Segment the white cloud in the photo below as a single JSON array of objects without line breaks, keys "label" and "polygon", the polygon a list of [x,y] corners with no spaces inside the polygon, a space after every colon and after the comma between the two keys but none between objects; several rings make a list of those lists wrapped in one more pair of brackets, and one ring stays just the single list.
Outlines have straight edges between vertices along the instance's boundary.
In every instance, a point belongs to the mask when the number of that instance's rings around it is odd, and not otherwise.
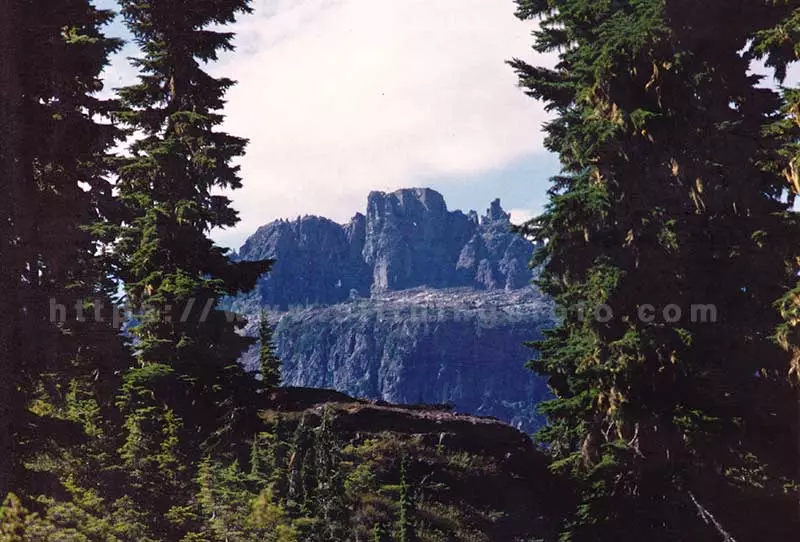
[{"label": "white cloud", "polygon": [[[535,56],[531,49],[533,25],[514,18],[514,0],[254,0],[255,14],[244,17],[231,29],[238,33],[236,53],[226,54],[211,69],[215,75],[232,77],[240,82],[228,94],[226,130],[251,140],[247,156],[241,160],[244,188],[230,194],[243,220],[234,231],[215,232],[214,237],[222,244],[237,245],[260,225],[279,217],[318,214],[342,221],[364,206],[367,192],[423,184],[437,178],[457,183],[460,176],[472,178],[543,151],[541,125],[547,117],[541,104],[525,96],[516,85],[516,77],[504,61],[517,56],[541,65],[553,66],[554,57]],[[108,87],[132,83],[134,72],[123,56],[136,54],[131,46],[106,70]],[[541,212],[528,202],[516,202],[526,207],[510,210],[516,224]],[[792,86],[800,82],[800,65],[792,64],[785,85]],[[767,75],[764,85],[775,86],[771,70],[756,62],[752,71]],[[114,7],[114,0],[97,0],[102,7]]]},{"label": "white cloud", "polygon": [[511,220],[512,224],[519,225],[524,223],[539,215],[541,210],[537,209],[511,208],[507,211],[511,216]]},{"label": "white cloud", "polygon": [[[385,190],[424,183],[425,179],[481,173],[542,150],[540,125],[546,118],[542,106],[524,95],[516,85],[516,77],[504,61],[513,57],[534,58],[530,49],[532,25],[516,20],[511,0],[270,0],[256,0],[254,15],[245,17],[233,28],[238,34],[238,52],[227,55],[213,69],[215,75],[226,75],[240,82],[228,95],[226,130],[251,140],[247,156],[241,161],[245,187],[232,195],[244,221],[235,231],[215,235],[220,241],[236,239],[271,219],[318,213],[342,221],[362,207],[368,190]],[[534,59],[539,63],[552,64],[552,59]]]}]

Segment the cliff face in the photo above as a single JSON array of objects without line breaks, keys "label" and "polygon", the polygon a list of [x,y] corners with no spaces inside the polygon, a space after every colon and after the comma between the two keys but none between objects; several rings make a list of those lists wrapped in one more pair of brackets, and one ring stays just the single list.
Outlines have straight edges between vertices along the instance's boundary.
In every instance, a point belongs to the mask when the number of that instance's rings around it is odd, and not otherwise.
[{"label": "cliff face", "polygon": [[[283,364],[284,384],[344,390],[350,395],[400,404],[451,404],[457,411],[502,419],[523,430],[531,431],[541,423],[534,406],[548,395],[545,384],[523,365],[532,353],[523,343],[540,337],[541,330],[552,326],[551,305],[530,287],[507,293],[503,291],[483,292],[466,288],[439,290],[420,288],[412,290],[379,294],[368,300],[358,300],[322,308],[299,309],[276,315],[276,347]],[[257,366],[257,350],[255,346],[244,358],[247,367],[254,370]]]},{"label": "cliff face", "polygon": [[[239,259],[276,258],[274,270],[260,281],[257,292],[234,302],[238,310],[252,315],[267,306],[276,322],[276,349],[283,362],[284,384],[335,389],[356,396],[399,403],[450,403],[459,411],[497,417],[530,432],[540,423],[534,407],[547,393],[544,383],[523,366],[533,353],[522,343],[540,338],[541,330],[553,326],[551,305],[530,283],[533,272],[527,267],[535,246],[511,231],[511,221],[496,199],[483,216],[448,210],[441,195],[431,189],[408,189],[391,193],[371,192],[365,214],[358,214],[344,227],[324,218],[308,217],[275,222],[259,229],[239,251]],[[252,370],[257,366],[255,347],[243,359]],[[255,335],[255,317],[247,332]]]},{"label": "cliff face", "polygon": [[442,196],[431,189],[402,190],[391,194],[373,192],[369,195],[366,222],[366,238],[363,254],[365,261],[372,269],[372,287],[374,291],[400,290],[421,285],[436,287],[452,286],[455,279],[453,273],[460,249],[476,229],[466,216],[459,212],[448,212]]},{"label": "cliff face", "polygon": [[364,221],[362,216],[360,221],[358,216],[345,228],[325,218],[307,217],[293,221],[278,221],[262,227],[248,239],[238,253],[241,260],[255,260],[274,257],[277,261],[271,272],[260,279],[256,292],[259,303],[268,306],[284,307],[317,303],[335,303],[347,299],[350,290],[354,289],[364,295],[370,290],[366,285],[367,269],[361,257],[359,247],[363,242]]},{"label": "cliff face", "polygon": [[528,285],[532,276],[527,266],[535,247],[511,231],[509,216],[502,210],[499,200],[495,200],[485,215],[479,220],[476,213],[466,215],[460,211],[448,211],[442,196],[432,189],[402,189],[393,193],[371,192],[368,197],[366,214],[356,214],[348,224],[340,225],[324,218],[309,216],[292,221],[277,221],[262,227],[241,247],[237,257],[242,260],[277,259],[272,271],[260,281],[257,291],[258,303],[283,309],[296,305],[322,304],[327,305],[380,292],[402,290],[417,287],[447,288],[467,286],[478,289],[517,289]]}]

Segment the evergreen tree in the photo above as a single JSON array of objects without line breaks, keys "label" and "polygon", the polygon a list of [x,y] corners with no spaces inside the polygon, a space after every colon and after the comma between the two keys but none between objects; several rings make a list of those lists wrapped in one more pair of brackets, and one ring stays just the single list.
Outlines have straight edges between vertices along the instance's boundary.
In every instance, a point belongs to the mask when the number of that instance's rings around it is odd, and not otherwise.
[{"label": "evergreen tree", "polygon": [[237,333],[243,323],[217,307],[218,298],[251,289],[271,261],[232,263],[226,251],[207,238],[211,229],[233,227],[239,220],[227,197],[215,194],[215,190],[240,188],[241,181],[232,160],[243,154],[247,141],[220,131],[225,93],[234,81],[212,77],[204,69],[204,64],[216,60],[220,51],[232,50],[233,33],[219,31],[218,26],[233,22],[237,14],[250,12],[248,0],[205,2],[122,0],[120,4],[127,25],[144,55],[133,62],[141,72],[138,83],[118,91],[123,107],[118,118],[142,136],[130,145],[130,156],[119,163],[118,191],[125,210],[116,251],[127,298],[138,314],[138,323],[132,330],[137,346],[137,365],[128,371],[119,404],[126,418],[127,440],[121,452],[132,481],[138,485],[137,501],[151,511],[161,537],[178,539],[193,523],[180,512],[187,504],[176,496],[190,496],[196,483],[192,465],[204,456],[229,450],[218,445],[244,443],[255,419],[256,381],[237,364],[238,356],[253,341]]},{"label": "evergreen tree", "polygon": [[[768,128],[770,135],[774,136],[775,144],[769,148],[768,164],[774,172],[784,178],[789,195],[789,203],[794,204],[800,192],[800,88],[790,88],[782,87],[783,114]],[[773,27],[765,29],[757,34],[753,48],[757,57],[775,70],[776,77],[781,84],[785,82],[789,65],[800,60],[800,7],[790,12]],[[783,347],[791,352],[792,360],[790,372],[796,379],[800,377],[800,341],[798,337],[800,317],[800,283],[795,283],[788,290],[779,303],[784,320],[779,330],[778,337]],[[787,219],[796,220],[797,215],[789,212]],[[800,266],[800,259],[788,263]]]},{"label": "evergreen tree", "polygon": [[[24,471],[23,462],[28,463],[48,444],[66,445],[79,430],[63,416],[67,392],[79,384],[107,413],[113,396],[115,364],[124,359],[121,342],[110,321],[112,287],[106,260],[98,255],[105,240],[101,228],[94,228],[112,212],[107,153],[119,136],[117,129],[96,119],[107,114],[111,105],[94,94],[102,88],[99,76],[120,41],[104,37],[100,31],[112,13],[95,9],[89,0],[69,0],[55,4],[43,1],[0,3],[0,121],[5,129],[0,141],[0,189],[4,190],[0,211],[0,257],[3,262],[0,278],[3,294],[0,306],[0,361],[3,377],[0,386],[0,495],[11,489],[29,491],[51,491],[55,482]],[[102,322],[94,315],[103,313],[110,320]]]},{"label": "evergreen tree", "polygon": [[273,338],[274,331],[269,322],[267,313],[263,310],[260,315],[259,328],[259,359],[260,373],[262,377],[262,385],[269,390],[280,386],[281,376],[281,362],[275,352],[275,346]]},{"label": "evergreen tree", "polygon": [[767,128],[781,116],[777,93],[758,86],[759,77],[748,74],[754,35],[781,19],[789,8],[781,3],[659,0],[597,2],[590,0],[518,0],[518,17],[541,20],[534,49],[560,54],[556,69],[535,67],[518,60],[512,62],[528,95],[545,101],[556,118],[547,124],[546,148],[560,155],[563,173],[553,179],[547,211],[521,230],[547,243],[536,259],[545,266],[538,284],[559,303],[563,317],[560,326],[535,345],[542,354],[531,366],[547,378],[557,398],[543,405],[551,423],[538,435],[555,457],[553,468],[576,479],[582,488],[582,504],[565,527],[565,540],[627,540],[787,539],[796,527],[790,493],[797,460],[785,443],[797,441],[797,421],[786,357],[772,338],[781,318],[772,303],[781,296],[794,271],[786,262],[798,230],[786,216],[785,183],[763,161],[775,142]]},{"label": "evergreen tree", "polygon": [[[345,539],[348,516],[346,505],[340,454],[340,445],[335,436],[332,427],[333,419],[331,411],[325,408],[318,426],[313,427],[305,413],[300,420],[292,436],[285,476],[287,509],[294,518],[315,518],[308,523],[304,539],[321,541]],[[279,489],[282,484],[283,472],[275,480],[274,488]]]},{"label": "evergreen tree", "polygon": [[[785,179],[789,195],[788,200],[793,206],[800,191],[800,87],[790,88],[783,87],[783,114],[767,130],[776,139],[767,162],[773,171]],[[757,34],[753,47],[755,54],[768,66],[774,68],[777,80],[783,84],[786,80],[788,66],[800,60],[800,8],[796,8],[777,21],[775,26],[763,30]],[[779,344],[791,354],[790,373],[796,385],[798,406],[798,417],[800,417],[800,361],[800,281],[787,283],[786,294],[777,302],[783,319],[778,328],[777,337]],[[787,263],[789,268],[796,270],[800,267],[800,258],[795,250]],[[800,518],[800,461],[799,459],[796,486],[798,509],[798,518]],[[800,222],[796,213],[789,213],[786,218],[795,222]],[[800,459],[800,439],[797,439],[796,454]]]},{"label": "evergreen tree", "polygon": [[401,461],[400,480],[401,485],[400,488],[398,540],[401,542],[411,542],[413,539],[413,527],[410,520],[411,504],[411,500],[410,489],[408,479],[408,469],[407,460],[404,456]]},{"label": "evergreen tree", "polygon": [[[0,454],[4,459],[0,464],[0,498],[4,498],[11,488],[15,458],[14,406],[21,404],[16,395],[17,356],[15,350],[15,315],[17,311],[18,270],[12,256],[14,232],[14,205],[7,196],[0,200],[0,255],[6,263],[0,267],[0,285],[4,293],[0,298],[0,370],[5,377],[0,380]],[[4,133],[0,140],[0,187],[4,194],[10,194],[12,189],[23,182],[19,165],[21,131],[20,106],[21,94],[17,56],[20,46],[15,30],[19,25],[18,5],[12,0],[1,0],[0,5],[0,97],[0,123],[4,128]]]},{"label": "evergreen tree", "polygon": [[305,414],[304,414],[298,423],[291,438],[291,445],[289,453],[289,460],[287,466],[287,488],[286,495],[287,505],[291,513],[295,516],[305,515],[311,512],[311,500],[310,495],[315,484],[314,469],[309,467],[312,458],[314,440],[312,430]]},{"label": "evergreen tree", "polygon": [[345,538],[347,534],[347,512],[344,500],[344,491],[340,455],[340,446],[333,432],[333,416],[331,410],[326,408],[323,413],[319,426],[315,431],[314,454],[313,468],[315,475],[316,485],[312,491],[312,503],[313,516],[319,520],[319,527],[316,538],[321,542],[329,540],[340,540]]}]

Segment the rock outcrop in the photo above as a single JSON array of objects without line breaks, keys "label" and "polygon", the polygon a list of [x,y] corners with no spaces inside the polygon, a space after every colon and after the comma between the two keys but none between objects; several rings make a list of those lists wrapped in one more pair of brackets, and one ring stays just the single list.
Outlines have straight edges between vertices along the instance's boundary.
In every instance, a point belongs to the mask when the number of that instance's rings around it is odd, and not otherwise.
[{"label": "rock outcrop", "polygon": [[[252,316],[267,307],[276,323],[277,352],[283,361],[284,382],[288,385],[332,388],[355,396],[398,403],[449,403],[462,412],[496,417],[526,431],[533,431],[541,421],[534,408],[547,394],[546,385],[524,366],[533,353],[523,343],[537,338],[554,323],[550,302],[531,285],[532,273],[528,266],[535,246],[511,230],[510,217],[496,199],[481,218],[474,212],[449,211],[441,195],[430,189],[403,189],[392,193],[370,192],[366,209],[344,226],[320,217],[305,217],[292,221],[278,221],[260,228],[239,251],[238,258],[245,260],[276,258],[273,270],[260,281],[256,291],[233,302],[234,309]],[[255,347],[242,360],[251,370],[257,368]],[[255,317],[247,332],[255,335]]]},{"label": "rock outcrop", "polygon": [[[376,295],[371,298],[337,304],[329,307],[300,309],[275,314],[277,352],[283,363],[284,384],[336,389],[355,396],[401,404],[450,404],[459,412],[499,418],[523,430],[533,431],[542,421],[536,411],[536,404],[548,396],[546,384],[524,366],[532,353],[523,342],[540,338],[542,330],[553,326],[551,304],[531,287],[509,293],[502,291],[478,291],[467,288],[439,290],[420,288]],[[245,365],[253,370],[257,369],[257,350],[255,346],[244,358]],[[254,322],[250,333],[256,333]]]},{"label": "rock outcrop", "polygon": [[467,286],[479,289],[518,289],[530,284],[531,273],[527,266],[535,246],[511,231],[510,219],[496,199],[480,220],[474,212],[449,211],[441,195],[432,189],[400,189],[394,193],[375,192],[369,193],[366,214],[356,214],[348,224],[340,225],[324,218],[308,216],[291,221],[281,220],[262,227],[241,246],[237,257],[242,260],[277,259],[273,270],[260,281],[256,293],[260,304],[286,310],[290,306],[319,304],[328,305],[344,301],[356,295],[366,297],[373,293],[402,290],[417,287],[447,288]]},{"label": "rock outcrop", "polygon": [[372,290],[378,292],[390,290],[400,290],[422,285],[433,287],[455,286],[453,273],[461,248],[473,233],[475,227],[462,212],[449,212],[441,195],[430,189],[399,190],[390,194],[375,191],[369,195],[366,219],[366,240],[363,252],[364,260],[372,269]]},{"label": "rock outcrop", "polygon": [[546,456],[536,449],[527,436],[496,420],[454,414],[443,409],[369,402],[322,390],[289,387],[277,390],[266,397],[262,415],[270,438],[261,441],[278,473],[276,485],[284,481],[301,498],[305,487],[315,486],[298,482],[323,472],[330,480],[328,487],[338,488],[338,503],[346,507],[335,516],[349,534],[348,540],[375,540],[375,525],[385,525],[390,532],[398,517],[401,487],[404,482],[411,486],[414,505],[407,511],[417,540],[492,541],[516,542],[556,539],[560,519],[567,511],[560,506],[569,496],[549,470]]},{"label": "rock outcrop", "polygon": [[286,308],[290,306],[320,303],[329,304],[345,300],[352,288],[366,295],[370,289],[366,287],[367,271],[358,249],[363,242],[363,215],[359,223],[358,216],[346,228],[326,218],[310,216],[292,221],[281,220],[262,227],[240,248],[238,259],[255,260],[274,257],[277,261],[272,270],[260,280],[255,292],[260,304]]}]

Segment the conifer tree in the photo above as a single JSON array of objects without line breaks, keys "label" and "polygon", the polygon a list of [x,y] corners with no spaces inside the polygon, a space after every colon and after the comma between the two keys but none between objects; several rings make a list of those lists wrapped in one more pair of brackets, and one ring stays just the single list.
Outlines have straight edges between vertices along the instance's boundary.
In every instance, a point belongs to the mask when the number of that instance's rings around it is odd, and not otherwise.
[{"label": "conifer tree", "polygon": [[410,518],[411,506],[411,498],[408,477],[408,461],[404,456],[401,461],[400,476],[399,520],[398,521],[398,540],[401,542],[411,542],[413,539],[413,529]]},{"label": "conifer tree", "polygon": [[[28,462],[48,443],[62,444],[81,429],[64,422],[65,397],[77,384],[108,412],[113,394],[115,364],[125,359],[117,331],[111,327],[111,290],[105,258],[97,257],[103,242],[102,228],[95,228],[112,212],[107,153],[118,137],[118,129],[96,119],[107,114],[111,105],[94,94],[102,88],[99,76],[120,41],[104,37],[100,31],[112,13],[96,9],[88,0],[70,0],[53,4],[45,1],[19,2],[6,0],[0,4],[0,121],[5,129],[0,141],[0,189],[4,190],[0,211],[0,257],[4,263],[0,278],[3,294],[0,303],[0,355],[3,377],[0,386],[0,494],[12,489],[19,491],[46,491],[54,482],[40,480],[31,473],[22,474],[22,460]],[[106,322],[94,317],[104,310]],[[77,308],[85,309],[82,318]]]},{"label": "conifer tree", "polygon": [[[768,163],[772,170],[785,179],[790,204],[795,204],[800,193],[800,87],[788,88],[782,87],[783,113],[767,130],[776,140],[770,151]],[[764,29],[756,35],[753,47],[756,56],[775,71],[776,78],[781,84],[785,82],[789,65],[800,61],[800,7],[786,13],[773,27]],[[795,384],[798,404],[797,416],[800,420],[800,282],[794,281],[787,284],[786,292],[778,303],[783,320],[778,327],[777,339],[781,347],[790,353],[791,357],[789,372]],[[797,495],[798,513],[800,519],[800,438],[796,443],[798,469],[795,489]],[[794,270],[800,269],[800,255],[795,248],[789,255],[787,266]],[[797,213],[788,213],[787,219],[796,223],[800,221]]]},{"label": "conifer tree", "polygon": [[273,338],[274,331],[270,323],[266,312],[262,311],[260,316],[259,325],[259,362],[260,372],[262,379],[261,383],[265,388],[270,389],[276,388],[280,385],[281,377],[281,362],[275,351],[275,346]]},{"label": "conifer tree", "polygon": [[[774,145],[768,148],[769,167],[784,179],[789,195],[789,203],[794,204],[800,192],[800,87],[792,88],[782,87],[783,114],[768,129],[775,140]],[[757,34],[753,47],[756,56],[775,71],[776,78],[782,84],[786,81],[789,65],[800,61],[800,7],[788,12],[774,27],[765,29]],[[795,379],[800,379],[800,341],[798,337],[800,318],[800,283],[795,283],[784,295],[779,304],[784,319],[779,330],[778,337],[782,346],[791,352],[792,357],[790,372]],[[793,267],[800,267],[800,258],[796,258],[788,263]],[[798,215],[791,213],[786,217],[791,220],[796,220]]]},{"label": "conifer tree", "polygon": [[256,382],[236,362],[251,340],[237,333],[243,322],[216,307],[219,298],[251,289],[270,261],[232,263],[227,250],[215,245],[208,237],[211,229],[233,227],[239,218],[229,199],[216,191],[240,188],[239,167],[231,162],[245,152],[246,140],[220,131],[225,93],[235,82],[210,76],[203,65],[216,60],[219,52],[233,50],[233,34],[219,29],[250,9],[248,0],[203,2],[124,0],[119,3],[127,25],[144,55],[133,62],[141,73],[137,84],[118,90],[123,106],[118,118],[142,136],[129,146],[130,156],[119,163],[118,191],[125,210],[116,251],[127,298],[138,314],[138,323],[132,330],[137,346],[137,365],[127,372],[119,404],[126,418],[127,440],[121,451],[132,480],[141,485],[136,500],[151,511],[162,537],[179,538],[193,522],[181,526],[181,502],[175,496],[194,494],[193,464],[207,455],[230,449],[219,444],[244,444],[256,413]]},{"label": "conifer tree", "polygon": [[142,385],[125,408],[132,412],[141,398],[154,391],[158,402],[169,406],[182,420],[185,435],[197,435],[196,442],[186,445],[210,444],[211,438],[238,416],[237,412],[248,402],[254,385],[235,362],[250,340],[235,333],[242,324],[215,306],[219,298],[252,288],[257,278],[269,268],[269,261],[231,263],[226,250],[214,245],[207,235],[213,229],[233,226],[239,220],[227,197],[213,193],[218,189],[240,188],[239,168],[230,162],[244,153],[246,140],[219,131],[225,92],[234,82],[224,78],[212,78],[203,68],[204,63],[216,60],[219,51],[231,50],[233,35],[208,28],[233,22],[236,14],[250,12],[247,0],[189,3],[167,0],[150,1],[126,0],[120,3],[126,22],[145,55],[133,62],[142,72],[139,83],[118,91],[125,107],[119,118],[144,136],[130,145],[131,157],[120,164],[118,189],[127,211],[118,248],[128,299],[141,312],[139,324],[133,330],[138,346],[138,365],[128,376]]},{"label": "conifer tree", "polygon": [[[0,198],[0,255],[6,263],[0,267],[0,286],[5,294],[0,297],[0,369],[5,378],[0,379],[0,454],[5,460],[0,463],[0,499],[4,497],[11,487],[15,459],[13,422],[14,416],[14,406],[20,403],[16,395],[17,354],[15,350],[15,314],[17,310],[18,272],[17,263],[12,257],[14,230],[14,206],[10,198]],[[0,5],[0,102],[0,121],[6,133],[0,139],[0,187],[4,194],[10,194],[12,189],[23,182],[19,162],[21,133],[20,104],[21,99],[19,69],[17,55],[20,45],[15,29],[19,27],[18,5],[11,0],[1,0]]]},{"label": "conifer tree", "polygon": [[556,69],[535,67],[518,60],[512,62],[528,95],[544,101],[556,117],[546,125],[546,147],[560,156],[563,172],[553,179],[547,211],[521,230],[547,243],[536,259],[545,266],[538,284],[562,307],[562,323],[536,345],[542,354],[532,367],[547,378],[557,398],[543,405],[551,423],[538,435],[554,456],[554,468],[580,482],[583,504],[565,526],[564,537],[571,540],[661,540],[786,539],[796,527],[791,495],[795,466],[794,450],[782,443],[797,441],[797,421],[786,356],[771,338],[781,319],[774,306],[793,274],[787,243],[798,235],[795,225],[786,218],[785,182],[765,164],[765,150],[776,144],[767,128],[780,117],[779,97],[748,73],[754,35],[778,21],[789,9],[781,3],[657,0],[612,2],[517,0],[519,18],[541,20],[534,49],[560,55]]},{"label": "conifer tree", "polygon": [[333,415],[330,409],[325,409],[319,426],[315,431],[315,437],[312,469],[315,475],[316,485],[312,491],[312,507],[315,517],[320,520],[320,528],[317,533],[319,541],[344,539],[346,535],[347,513],[344,496],[340,455],[340,447],[333,430]]}]

